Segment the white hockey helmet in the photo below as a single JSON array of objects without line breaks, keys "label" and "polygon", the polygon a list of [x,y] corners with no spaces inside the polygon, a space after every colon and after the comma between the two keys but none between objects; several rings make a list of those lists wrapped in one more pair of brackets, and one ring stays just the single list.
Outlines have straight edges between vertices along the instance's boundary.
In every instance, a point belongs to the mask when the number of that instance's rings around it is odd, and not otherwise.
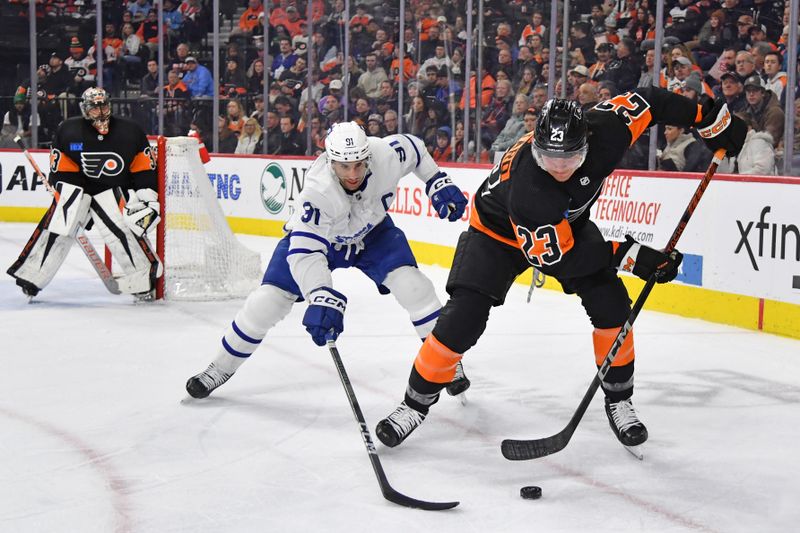
[{"label": "white hockey helmet", "polygon": [[[90,87],[83,92],[79,106],[84,118],[92,123],[92,124],[100,133],[104,134],[108,133],[109,122],[111,115],[110,106],[110,102],[108,94],[103,88],[95,87]],[[94,116],[90,116],[90,111],[94,109],[99,109],[101,114]]]},{"label": "white hockey helmet", "polygon": [[325,139],[325,149],[329,161],[351,162],[364,160],[370,158],[370,149],[368,140],[366,134],[361,126],[355,122],[335,123],[329,130]]}]

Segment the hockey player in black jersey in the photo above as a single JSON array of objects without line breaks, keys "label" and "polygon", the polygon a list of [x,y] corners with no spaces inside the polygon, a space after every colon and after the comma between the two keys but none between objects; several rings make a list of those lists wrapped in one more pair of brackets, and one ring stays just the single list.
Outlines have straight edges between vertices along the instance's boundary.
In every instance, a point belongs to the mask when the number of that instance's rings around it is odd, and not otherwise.
[{"label": "hockey player in black jersey", "polygon": [[145,134],[137,124],[126,119],[112,116],[108,94],[101,88],[89,88],[82,95],[80,105],[82,116],[66,120],[59,127],[51,147],[49,182],[55,189],[55,198],[16,261],[7,271],[27,295],[33,297],[49,283],[64,260],[78,231],[90,224],[95,225],[122,273],[116,280],[121,292],[146,296],[155,286],[156,278],[161,275],[161,264],[146,237],[147,230],[158,222],[160,209],[157,194],[157,179],[155,158]]},{"label": "hockey player in black jersey", "polygon": [[[513,280],[531,266],[559,280],[565,293],[578,295],[594,328],[593,337],[596,361],[599,366],[632,309],[627,291],[616,270],[627,270],[645,280],[654,274],[659,284],[674,280],[683,255],[676,251],[669,255],[635,241],[629,235],[624,242],[606,242],[595,224],[589,219],[590,209],[600,194],[605,177],[612,173],[626,151],[647,128],[656,123],[695,127],[713,152],[723,147],[731,157],[739,152],[747,131],[742,121],[729,112],[724,102],[707,101],[701,106],[684,97],[658,88],[640,88],[613,98],[584,113],[576,102],[558,99],[546,102],[535,129],[512,146],[478,189],[468,231],[460,235],[446,289],[451,296],[417,356],[410,375],[404,401],[389,416],[378,423],[376,433],[383,444],[392,447],[401,443],[425,418],[465,352],[474,345],[484,331],[491,307],[502,305]],[[628,447],[646,442],[648,435],[631,402],[634,380],[634,342],[632,333],[628,335],[602,384],[609,422],[617,438]]]}]

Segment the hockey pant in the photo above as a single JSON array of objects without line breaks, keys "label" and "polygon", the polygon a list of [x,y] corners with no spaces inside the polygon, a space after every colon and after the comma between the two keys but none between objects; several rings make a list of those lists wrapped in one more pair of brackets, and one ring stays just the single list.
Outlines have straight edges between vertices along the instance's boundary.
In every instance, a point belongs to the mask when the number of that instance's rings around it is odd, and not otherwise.
[{"label": "hockey pant", "polygon": [[[214,364],[225,372],[233,373],[257,349],[269,330],[284,318],[290,311],[299,296],[270,284],[264,284],[251,293],[229,327],[225,330]],[[383,283],[391,292],[400,304],[408,313],[418,335],[424,340],[432,330],[436,322],[441,306],[431,281],[415,267],[402,266],[389,273]]]},{"label": "hockey pant", "polygon": [[59,182],[56,188],[58,194],[37,226],[17,259],[7,271],[10,276],[33,285],[40,290],[49,284],[67,256],[79,228],[88,222],[91,197],[83,194],[82,188]]},{"label": "hockey pant", "polygon": [[[475,345],[485,329],[491,307],[502,305],[513,280],[531,266],[518,249],[505,245],[483,233],[471,229],[460,236],[447,286],[450,298],[442,310],[433,332],[424,343],[414,362],[405,396],[406,404],[424,413],[437,401],[442,388],[453,379],[456,365],[466,351]],[[566,293],[578,295],[595,328],[593,335],[596,361],[599,366],[630,311],[630,300],[624,285],[610,267],[585,277],[560,280]],[[630,333],[603,382],[604,393],[614,402],[632,396],[634,363],[633,337]],[[588,223],[580,233],[580,238],[602,238],[594,224]]]},{"label": "hockey pant", "polygon": [[120,291],[130,294],[146,293],[154,289],[156,280],[163,272],[163,267],[155,252],[146,237],[137,238],[130,230],[124,220],[121,210],[124,200],[120,188],[106,190],[96,195],[92,199],[90,212],[96,227],[122,273],[116,278]]}]

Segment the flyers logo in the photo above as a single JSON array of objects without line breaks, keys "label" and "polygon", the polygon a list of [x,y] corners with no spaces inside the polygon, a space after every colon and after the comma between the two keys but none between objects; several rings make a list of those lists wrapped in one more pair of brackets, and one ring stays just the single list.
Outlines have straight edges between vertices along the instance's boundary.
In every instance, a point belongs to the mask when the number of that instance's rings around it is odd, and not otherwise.
[{"label": "flyers logo", "polygon": [[635,262],[633,258],[629,257],[628,257],[626,261],[626,263],[623,267],[622,270],[626,272],[632,273],[635,265]]},{"label": "flyers logo", "polygon": [[81,166],[84,173],[88,178],[98,179],[103,176],[112,177],[120,174],[124,168],[124,163],[121,157],[117,154],[113,152],[81,152]]}]

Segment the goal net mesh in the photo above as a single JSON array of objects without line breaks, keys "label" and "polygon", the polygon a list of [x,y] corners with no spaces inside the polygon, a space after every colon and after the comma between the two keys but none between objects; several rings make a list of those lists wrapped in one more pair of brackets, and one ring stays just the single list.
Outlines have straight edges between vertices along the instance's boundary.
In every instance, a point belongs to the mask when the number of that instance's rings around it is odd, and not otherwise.
[{"label": "goal net mesh", "polygon": [[248,249],[237,240],[228,223],[200,158],[198,139],[187,137],[166,138],[164,165],[162,173],[164,195],[162,202],[165,221],[162,227],[164,271],[164,298],[174,300],[213,300],[244,297],[258,285],[261,278],[261,262],[259,254]]}]

